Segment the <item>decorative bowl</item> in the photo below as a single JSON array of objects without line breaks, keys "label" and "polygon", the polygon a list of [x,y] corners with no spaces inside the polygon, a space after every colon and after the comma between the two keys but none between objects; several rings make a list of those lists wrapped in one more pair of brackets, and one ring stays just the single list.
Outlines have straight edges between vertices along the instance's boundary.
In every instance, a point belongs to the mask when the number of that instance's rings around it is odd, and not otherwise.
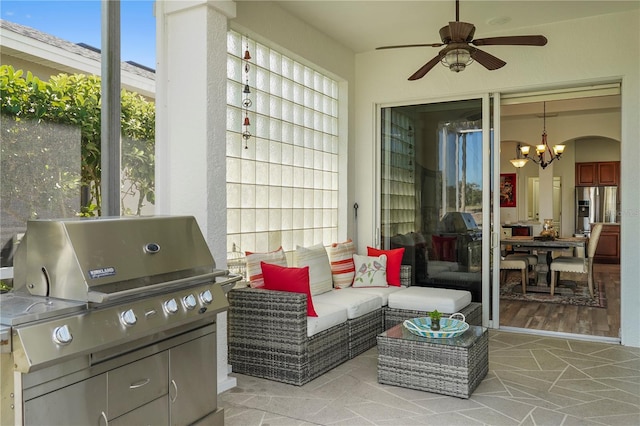
[{"label": "decorative bowl", "polygon": [[[440,318],[440,330],[438,331],[431,330],[431,318],[427,317],[421,317],[405,320],[403,323],[404,327],[412,333],[421,337],[436,338],[453,338],[461,335],[469,329],[469,324],[465,322],[465,318],[463,314],[459,313],[455,313],[448,318]],[[462,317],[462,321],[453,317],[458,316]]]}]

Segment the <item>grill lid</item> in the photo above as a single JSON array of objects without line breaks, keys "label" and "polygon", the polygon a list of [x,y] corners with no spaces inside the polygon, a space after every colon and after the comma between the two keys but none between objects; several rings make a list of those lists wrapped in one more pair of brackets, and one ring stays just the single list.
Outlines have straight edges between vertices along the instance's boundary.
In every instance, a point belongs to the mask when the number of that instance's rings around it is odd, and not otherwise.
[{"label": "grill lid", "polygon": [[24,285],[30,294],[72,300],[91,302],[104,302],[164,288],[172,288],[209,280],[216,276],[226,275],[226,271],[215,269],[215,262],[194,217],[190,216],[153,216],[149,217],[122,217],[89,219],[35,220],[28,222],[25,238],[18,249],[24,252],[17,255],[15,265],[16,289]]}]

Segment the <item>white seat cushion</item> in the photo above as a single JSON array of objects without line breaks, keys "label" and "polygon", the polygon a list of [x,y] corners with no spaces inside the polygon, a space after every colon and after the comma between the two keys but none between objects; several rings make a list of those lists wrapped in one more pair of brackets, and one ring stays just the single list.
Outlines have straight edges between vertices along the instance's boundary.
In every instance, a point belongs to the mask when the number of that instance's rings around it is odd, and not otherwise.
[{"label": "white seat cushion", "polygon": [[382,302],[382,306],[387,306],[388,300],[389,295],[407,287],[397,286],[390,286],[388,287],[372,287],[354,288],[352,287],[343,289],[343,291],[359,293],[363,293],[372,294],[380,297]]},{"label": "white seat cushion", "polygon": [[561,257],[553,260],[551,264],[551,271],[567,272],[586,273],[588,272],[588,260],[584,258],[575,257]]},{"label": "white seat cushion", "polygon": [[374,294],[356,291],[345,291],[349,289],[336,289],[313,297],[314,307],[316,303],[330,304],[342,307],[346,309],[348,319],[353,319],[374,311],[381,308],[382,304],[382,298]]},{"label": "white seat cushion", "polygon": [[390,294],[388,300],[388,304],[389,308],[423,311],[430,311],[437,310],[443,313],[455,313],[471,303],[472,298],[470,291],[422,287],[409,287],[409,288]]},{"label": "white seat cushion", "polygon": [[538,256],[533,254],[510,254],[506,256],[507,261],[508,260],[522,258],[526,258],[528,261],[529,266],[538,264]]},{"label": "white seat cushion", "polygon": [[315,297],[314,298],[314,308],[318,316],[316,317],[307,317],[307,336],[310,337],[318,333],[345,322],[347,321],[347,309],[338,305],[316,302]]},{"label": "white seat cushion", "polygon": [[519,258],[515,258],[505,259],[500,261],[500,269],[518,270],[523,269],[527,269],[529,264],[527,258],[523,257]]},{"label": "white seat cushion", "polygon": [[429,260],[427,264],[427,271],[430,276],[437,274],[441,272],[447,272],[451,271],[454,272],[459,270],[459,265],[457,262]]}]

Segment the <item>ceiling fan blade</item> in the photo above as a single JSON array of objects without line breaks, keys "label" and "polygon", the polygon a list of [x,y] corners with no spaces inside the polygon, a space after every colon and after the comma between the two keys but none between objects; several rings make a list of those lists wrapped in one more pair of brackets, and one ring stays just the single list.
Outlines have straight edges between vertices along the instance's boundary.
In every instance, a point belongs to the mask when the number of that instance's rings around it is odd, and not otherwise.
[{"label": "ceiling fan blade", "polygon": [[438,64],[444,55],[441,51],[440,53],[424,65],[412,75],[407,79],[411,81],[420,79],[436,65]]},{"label": "ceiling fan blade", "polygon": [[507,64],[506,62],[490,54],[479,49],[472,49],[471,56],[474,60],[482,65],[489,70],[495,70],[500,68]]},{"label": "ceiling fan blade", "polygon": [[475,26],[470,23],[457,21],[453,22],[449,22],[449,34],[452,42],[467,42],[471,41],[475,32]]},{"label": "ceiling fan blade", "polygon": [[376,47],[376,50],[393,49],[399,48],[420,47],[439,47],[443,46],[443,43],[435,43],[431,44],[415,44],[399,45],[395,45]]},{"label": "ceiling fan blade", "polygon": [[541,35],[525,35],[521,36],[508,36],[498,37],[482,38],[471,41],[472,44],[476,46],[499,45],[518,45],[539,46],[543,46],[547,44],[547,38]]}]

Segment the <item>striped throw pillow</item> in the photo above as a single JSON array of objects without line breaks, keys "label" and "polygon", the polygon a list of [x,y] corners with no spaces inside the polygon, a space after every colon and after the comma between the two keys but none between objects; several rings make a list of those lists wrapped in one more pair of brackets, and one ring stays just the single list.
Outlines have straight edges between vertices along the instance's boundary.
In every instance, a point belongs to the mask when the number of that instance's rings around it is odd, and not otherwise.
[{"label": "striped throw pillow", "polygon": [[330,263],[333,280],[333,288],[346,288],[352,285],[355,273],[355,267],[353,257],[355,253],[355,245],[351,239],[349,239],[345,242],[339,243],[335,243],[326,249],[327,251]]},{"label": "striped throw pillow", "polygon": [[312,296],[318,295],[332,290],[332,278],[330,264],[325,247],[321,243],[307,248],[301,246],[297,246],[296,251],[297,267],[309,266],[309,284]]},{"label": "striped throw pillow", "polygon": [[260,253],[246,252],[246,271],[250,286],[254,288],[264,287],[264,281],[262,269],[260,263],[263,262],[280,266],[287,267],[286,256],[281,246],[277,250],[265,253]]}]

